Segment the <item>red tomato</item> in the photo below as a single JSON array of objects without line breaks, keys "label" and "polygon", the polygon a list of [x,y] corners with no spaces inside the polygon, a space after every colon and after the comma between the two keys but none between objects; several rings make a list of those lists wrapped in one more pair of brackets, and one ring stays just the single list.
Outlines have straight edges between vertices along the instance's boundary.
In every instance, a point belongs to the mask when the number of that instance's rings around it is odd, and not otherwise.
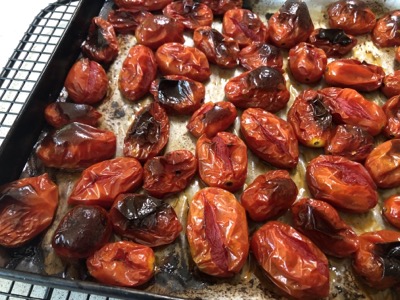
[{"label": "red tomato", "polygon": [[372,39],[375,44],[379,47],[387,47],[400,46],[400,21],[399,23],[400,15],[400,10],[395,10],[388,13],[378,20],[372,32]]},{"label": "red tomato", "polygon": [[383,83],[381,87],[381,90],[386,97],[390,98],[394,96],[400,95],[400,70],[396,70],[393,74],[386,75],[383,80]]},{"label": "red tomato", "polygon": [[312,32],[309,38],[310,43],[317,47],[325,51],[327,57],[341,57],[345,55],[351,51],[355,47],[357,43],[357,39],[350,35],[347,35],[343,30],[339,29],[327,29],[319,28]]},{"label": "red tomato", "polygon": [[259,67],[264,66],[275,68],[283,73],[283,57],[281,52],[279,48],[272,45],[266,43],[254,42],[248,46],[243,48],[239,53],[239,58],[241,66],[249,70],[255,69]]},{"label": "red tomato", "polygon": [[138,10],[133,10],[121,8],[119,9],[111,10],[108,16],[108,20],[112,25],[114,29],[117,33],[128,34],[133,34],[138,26],[143,20],[147,16],[150,14],[148,11]]},{"label": "red tomato", "polygon": [[204,3],[205,4],[212,9],[212,12],[216,15],[222,15],[229,10],[239,8],[241,8],[243,4],[243,0],[199,0],[200,3]]},{"label": "red tomato", "polygon": [[161,10],[167,5],[173,1],[174,0],[115,0],[114,2],[118,7],[132,10],[134,9],[138,10],[153,11]]},{"label": "red tomato", "polygon": [[400,62],[400,47],[398,47],[396,51],[395,58],[399,64]]},{"label": "red tomato", "polygon": [[399,229],[400,229],[400,196],[398,195],[394,195],[385,200],[383,207],[382,212],[383,215],[390,224]]},{"label": "red tomato", "polygon": [[387,123],[385,127],[383,129],[383,133],[386,137],[391,138],[400,138],[400,95],[393,97],[386,101],[382,108],[384,112],[387,117]]}]

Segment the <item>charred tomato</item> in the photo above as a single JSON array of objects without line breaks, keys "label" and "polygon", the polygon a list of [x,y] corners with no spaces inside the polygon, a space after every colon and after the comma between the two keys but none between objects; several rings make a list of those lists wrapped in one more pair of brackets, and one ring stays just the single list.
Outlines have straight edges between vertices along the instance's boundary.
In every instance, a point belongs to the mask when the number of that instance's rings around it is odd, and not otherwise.
[{"label": "charred tomato", "polygon": [[272,67],[283,72],[283,57],[281,52],[279,48],[275,46],[266,43],[254,42],[248,46],[243,48],[239,53],[239,60],[241,65],[248,70],[255,69],[262,66]]},{"label": "charred tomato", "polygon": [[111,10],[108,16],[108,20],[112,25],[116,33],[129,34],[127,33],[134,34],[135,30],[138,26],[144,19],[144,18],[150,14],[148,11],[127,9],[121,8],[119,9]]},{"label": "charred tomato", "polygon": [[391,138],[400,138],[400,95],[393,97],[386,101],[382,108],[384,112],[387,117],[387,123],[385,127],[383,129],[383,133],[386,137]]},{"label": "charred tomato", "polygon": [[380,47],[387,47],[400,46],[400,10],[395,10],[388,13],[378,20],[372,32],[372,39],[375,44]]},{"label": "charred tomato", "polygon": [[330,29],[318,28],[312,32],[309,38],[309,42],[313,45],[321,49],[325,52],[327,57],[341,57],[345,55],[351,51],[355,47],[357,43],[357,39],[354,37],[345,33],[343,29]]},{"label": "charred tomato", "polygon": [[383,215],[390,224],[399,229],[400,229],[400,196],[398,195],[393,195],[386,199],[383,206],[382,213]]},{"label": "charred tomato", "polygon": [[400,70],[396,70],[393,74],[386,75],[383,80],[383,83],[381,87],[381,90],[386,97],[390,98],[394,96],[400,95]]}]

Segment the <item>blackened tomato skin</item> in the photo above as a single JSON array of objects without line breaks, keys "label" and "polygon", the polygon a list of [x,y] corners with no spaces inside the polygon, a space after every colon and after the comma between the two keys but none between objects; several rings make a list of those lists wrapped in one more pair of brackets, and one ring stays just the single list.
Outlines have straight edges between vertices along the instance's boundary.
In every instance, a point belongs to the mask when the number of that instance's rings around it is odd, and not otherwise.
[{"label": "blackened tomato skin", "polygon": [[339,29],[328,29],[318,28],[312,32],[309,38],[309,42],[315,46],[325,51],[327,57],[341,57],[345,55],[351,51],[355,47],[357,43],[357,39],[351,35],[346,34],[343,30]]}]

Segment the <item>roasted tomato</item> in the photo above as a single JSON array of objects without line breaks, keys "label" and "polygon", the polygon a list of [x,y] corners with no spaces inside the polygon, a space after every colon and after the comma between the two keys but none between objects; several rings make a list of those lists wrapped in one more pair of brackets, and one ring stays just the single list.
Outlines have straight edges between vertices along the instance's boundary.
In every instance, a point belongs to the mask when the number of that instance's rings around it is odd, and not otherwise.
[{"label": "roasted tomato", "polygon": [[202,82],[208,80],[211,74],[209,64],[207,58],[204,53],[196,48],[187,46],[177,43],[166,43],[158,48],[155,56],[160,70],[163,75],[180,75],[188,77],[194,80]]},{"label": "roasted tomato", "polygon": [[249,215],[252,220],[260,222],[269,219],[277,217],[281,215],[289,209],[296,199],[298,192],[297,186],[291,178],[287,170],[275,170],[259,175],[244,191],[241,196],[241,203]]},{"label": "roasted tomato", "polygon": [[385,200],[382,211],[383,216],[384,216],[389,223],[399,229],[400,229],[400,196],[398,195],[394,195]]},{"label": "roasted tomato", "polygon": [[239,8],[241,8],[243,4],[243,0],[199,0],[200,3],[204,3],[205,4],[212,9],[212,12],[216,15],[222,15],[229,10]]},{"label": "roasted tomato", "polygon": [[123,96],[129,100],[135,101],[141,98],[149,91],[152,81],[156,78],[157,72],[157,64],[152,50],[145,46],[141,45],[135,45],[130,50],[122,65],[118,80],[118,87]]},{"label": "roasted tomato", "polygon": [[217,65],[223,68],[235,68],[238,64],[239,46],[236,40],[222,34],[218,31],[208,26],[204,26],[202,27],[198,27],[194,32],[193,38],[195,46],[199,49],[204,52],[209,62]]},{"label": "roasted tomato", "polygon": [[393,74],[386,75],[383,80],[383,83],[381,87],[381,90],[386,97],[390,98],[394,96],[400,95],[400,70],[396,70]]},{"label": "roasted tomato", "polygon": [[168,113],[191,114],[198,109],[199,109],[205,97],[205,88],[203,84],[184,76],[176,75],[168,75],[152,82],[150,89],[155,101],[165,108]]},{"label": "roasted tomato", "polygon": [[198,138],[203,134],[210,138],[214,136],[219,132],[228,129],[232,125],[235,120],[237,116],[237,111],[235,107],[232,103],[225,101],[219,102],[208,102],[202,105],[201,108],[194,112],[187,125],[187,128],[192,135]]},{"label": "roasted tomato", "polygon": [[288,49],[293,47],[298,43],[307,41],[314,28],[306,3],[299,0],[287,0],[282,6],[269,20],[269,33],[271,42],[279,47]]},{"label": "roasted tomato", "polygon": [[377,204],[378,200],[377,188],[373,180],[367,170],[359,163],[350,160],[340,156],[320,155],[309,162],[306,171],[306,182],[313,197],[326,201],[337,208],[342,210],[354,213],[362,213],[367,212]]},{"label": "roasted tomato", "polygon": [[389,138],[400,138],[400,95],[393,97],[386,101],[382,108],[384,112],[387,117],[387,123],[385,127],[383,129],[383,134]]},{"label": "roasted tomato", "polygon": [[101,283],[108,284],[115,286],[134,287],[144,284],[152,278],[154,274],[154,268],[155,258],[153,250],[147,246],[141,245],[128,241],[117,241],[119,242],[109,243],[104,246],[87,259],[86,264],[89,274]]},{"label": "roasted tomato", "polygon": [[57,255],[68,258],[80,259],[89,257],[96,251],[105,245],[110,239],[112,232],[112,224],[109,218],[107,211],[99,206],[94,206],[78,205],[69,211],[61,220],[53,236],[52,242],[52,246]]},{"label": "roasted tomato", "polygon": [[332,86],[352,88],[358,91],[367,92],[373,91],[379,89],[382,84],[385,73],[382,67],[364,62],[361,62],[355,59],[340,59],[335,61],[330,62],[327,66],[324,74],[326,83]]},{"label": "roasted tomato", "polygon": [[47,122],[52,126],[56,128],[60,128],[68,124],[75,122],[86,124],[91,126],[95,126],[98,124],[98,120],[102,117],[102,114],[89,105],[83,104],[79,104],[64,102],[56,102],[48,105],[44,111],[44,115]]},{"label": "roasted tomato", "polygon": [[327,29],[319,28],[312,32],[309,38],[309,42],[315,46],[321,49],[326,53],[327,57],[341,57],[345,55],[351,51],[355,47],[357,43],[357,39],[354,37],[345,33],[343,29]]},{"label": "roasted tomato", "polygon": [[327,297],[329,293],[329,275],[328,260],[324,254],[307,238],[288,225],[277,221],[270,221],[256,231],[251,240],[251,249],[258,262],[266,273],[270,280],[284,292],[295,298],[307,299],[311,299]]},{"label": "roasted tomato", "polygon": [[271,67],[258,67],[260,68],[245,72],[237,76],[230,79],[225,86],[225,94],[227,99],[233,103],[236,107],[243,108],[258,107],[274,113],[285,107],[290,98],[290,94],[286,86],[286,82],[281,72]]},{"label": "roasted tomato", "polygon": [[356,251],[359,249],[358,237],[351,227],[343,221],[336,210],[330,205],[323,201],[308,198],[304,198],[294,204],[291,209],[293,220],[293,226],[302,233],[311,239],[325,254],[337,257],[349,257]]},{"label": "roasted tomato", "polygon": [[244,111],[241,117],[241,132],[248,147],[259,157],[274,166],[280,168],[294,168],[298,162],[299,153],[298,142],[294,132],[290,124],[277,116],[262,109],[258,108],[249,108]]},{"label": "roasted tomato", "polygon": [[196,145],[196,155],[198,159],[199,169],[199,174],[202,180],[209,186],[222,188],[232,192],[236,191],[242,187],[246,179],[247,173],[247,166],[248,162],[247,155],[247,148],[245,144],[237,135],[227,132],[218,132],[213,138],[208,138],[205,134],[199,138]]},{"label": "roasted tomato", "polygon": [[378,187],[383,188],[391,188],[400,186],[400,139],[394,139],[385,142],[379,145],[371,151],[366,160],[365,165],[366,169],[368,170]]},{"label": "roasted tomato", "polygon": [[133,34],[138,26],[144,19],[144,18],[150,14],[148,11],[139,10],[125,9],[119,9],[111,10],[108,16],[108,20],[112,25],[116,33],[129,34],[127,33]]},{"label": "roasted tomato", "polygon": [[147,161],[144,166],[144,181],[143,188],[151,195],[158,198],[162,198],[168,195],[179,192],[185,189],[197,171],[197,160],[191,152],[187,150],[176,150],[166,154],[163,156],[154,157],[148,160]]},{"label": "roasted tomato", "polygon": [[262,22],[258,15],[249,10],[248,9],[237,9],[233,9],[229,10],[224,14],[222,28],[224,34],[234,39],[238,42],[240,47],[248,46],[253,42],[266,42],[268,38],[268,29],[266,25]]},{"label": "roasted tomato", "polygon": [[253,42],[252,44],[242,49],[239,53],[239,58],[241,66],[249,70],[255,69],[259,67],[264,66],[275,68],[283,72],[283,57],[279,48],[269,44],[265,43],[257,43]]},{"label": "roasted tomato", "polygon": [[355,35],[359,35],[371,32],[375,26],[376,22],[375,14],[371,10],[364,1],[356,0],[341,0],[333,3],[328,6],[328,14],[329,24],[331,28],[342,29],[347,33]]},{"label": "roasted tomato", "polygon": [[323,102],[331,112],[334,122],[341,124],[341,123],[358,126],[374,136],[380,133],[387,122],[386,116],[381,107],[373,102],[366,99],[356,91],[352,89],[330,88],[326,88],[318,91],[323,97]]},{"label": "roasted tomato", "polygon": [[167,5],[173,1],[174,0],[115,0],[114,2],[118,7],[132,10],[133,9],[137,10],[154,11],[161,10]]},{"label": "roasted tomato", "polygon": [[293,128],[295,134],[300,143],[310,147],[324,147],[330,135],[332,127],[332,116],[328,108],[323,102],[322,96],[313,90],[306,90],[300,94],[296,98],[288,112],[287,119],[290,124]]},{"label": "roasted tomato", "polygon": [[178,237],[182,229],[182,226],[173,208],[167,203],[162,200],[154,198],[150,196],[138,194],[121,194],[116,199],[110,211],[110,217],[115,232],[125,238],[129,238],[138,243],[152,247],[164,245],[171,243]]},{"label": "roasted tomato", "polygon": [[169,130],[170,126],[168,117],[164,109],[157,103],[154,102],[149,105],[141,109],[135,116],[135,118],[128,130],[124,139],[124,143],[123,152],[125,156],[133,157],[142,162],[157,155],[164,148],[168,141],[169,137]]},{"label": "roasted tomato", "polygon": [[100,17],[94,17],[89,28],[88,36],[82,45],[82,52],[88,57],[92,60],[102,63],[106,64],[110,63],[117,57],[119,50],[118,41],[112,24],[105,20]]},{"label": "roasted tomato", "polygon": [[99,129],[93,127],[85,124],[74,122],[63,127],[55,131],[50,132],[40,143],[36,151],[37,156],[41,159],[46,166],[50,167],[75,170],[85,168],[93,164],[114,157],[116,150],[116,137],[113,132]]},{"label": "roasted tomato", "polygon": [[4,185],[0,186],[0,217],[1,221],[0,228],[0,245],[4,247],[18,247],[26,243],[44,231],[52,222],[58,203],[58,188],[50,179],[46,173],[36,177],[26,178],[20,179]]},{"label": "roasted tomato", "polygon": [[306,83],[306,84],[319,82],[322,77],[324,73],[327,63],[327,57],[323,49],[318,48],[313,45],[308,43],[303,42],[290,49],[289,54],[289,66],[291,73],[296,80],[301,83]]},{"label": "roasted tomato", "polygon": [[75,184],[73,189],[68,199],[68,203],[73,205],[77,204],[96,205],[109,209],[113,203],[115,199],[120,193],[131,192],[137,189],[142,182],[143,176],[143,169],[138,160],[133,158],[121,157],[104,161],[91,166],[83,171],[80,177]]},{"label": "roasted tomato", "polygon": [[360,162],[364,161],[369,154],[374,148],[374,141],[373,136],[366,131],[355,125],[351,125],[343,124],[336,127],[331,134],[325,147],[325,154],[337,155],[342,156],[351,160]]},{"label": "roasted tomato", "polygon": [[399,47],[396,49],[395,58],[399,64],[400,62],[400,47]]},{"label": "roasted tomato", "polygon": [[372,32],[372,39],[375,44],[380,47],[387,47],[400,46],[400,10],[395,10],[390,12],[378,20]]},{"label": "roasted tomato", "polygon": [[187,28],[193,30],[201,26],[211,26],[213,19],[213,13],[211,9],[206,4],[200,3],[194,0],[183,0],[181,1],[175,1],[167,5],[163,10],[164,15],[176,20],[182,24]]},{"label": "roasted tomato", "polygon": [[227,191],[219,188],[205,188],[198,191],[193,197],[189,207],[186,232],[190,248],[191,255],[199,270],[210,275],[218,277],[231,277],[238,273],[246,262],[249,250],[248,230],[245,210],[236,199],[234,195]]},{"label": "roasted tomato", "polygon": [[67,76],[64,84],[69,96],[75,103],[88,104],[93,104],[102,100],[106,95],[108,87],[108,78],[106,73],[102,66],[98,63],[85,58],[84,58],[77,61],[70,70]]},{"label": "roasted tomato", "polygon": [[380,231],[364,233],[359,238],[360,244],[360,248],[353,257],[353,270],[370,286],[376,289],[384,289],[392,287],[399,284],[400,280],[399,261],[400,233],[395,231],[387,230],[380,230]]}]

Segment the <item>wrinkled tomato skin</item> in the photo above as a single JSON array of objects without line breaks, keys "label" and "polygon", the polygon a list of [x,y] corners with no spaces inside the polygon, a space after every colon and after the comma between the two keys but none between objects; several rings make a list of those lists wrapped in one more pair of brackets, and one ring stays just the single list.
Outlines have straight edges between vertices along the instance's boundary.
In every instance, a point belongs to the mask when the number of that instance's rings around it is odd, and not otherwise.
[{"label": "wrinkled tomato skin", "polygon": [[197,138],[204,134],[209,138],[213,137],[219,132],[223,131],[227,129],[232,125],[235,120],[237,116],[237,111],[235,106],[231,102],[225,101],[219,102],[208,102],[202,105],[197,111],[193,113],[187,125],[187,128],[191,134]]},{"label": "wrinkled tomato skin", "polygon": [[123,152],[125,156],[133,157],[144,163],[148,159],[153,157],[160,153],[167,143],[169,138],[169,128],[170,128],[168,116],[163,108],[158,103],[154,102],[143,108],[137,113],[135,114],[135,118],[129,128],[124,139],[124,143]]},{"label": "wrinkled tomato skin", "polygon": [[323,252],[327,255],[338,257],[349,257],[359,249],[359,243],[357,235],[349,225],[347,225],[334,208],[326,202],[309,198],[303,198],[295,203],[291,208],[294,229],[295,228],[315,243],[319,248]]},{"label": "wrinkled tomato skin", "polygon": [[114,3],[120,8],[122,8],[132,10],[136,10],[153,11],[162,10],[166,5],[170,4],[173,0],[115,0]]},{"label": "wrinkled tomato skin", "polygon": [[151,247],[155,247],[170,244],[177,238],[182,230],[182,226],[173,208],[168,203],[150,196],[139,194],[119,194],[110,210],[110,218],[115,232],[121,236],[132,240],[137,243]]},{"label": "wrinkled tomato skin", "polygon": [[167,5],[163,10],[164,15],[174,19],[184,25],[186,29],[194,30],[201,26],[211,26],[213,21],[213,13],[211,9],[205,4],[201,3],[191,0],[184,0],[182,1],[175,1]]},{"label": "wrinkled tomato skin", "polygon": [[203,82],[209,79],[211,72],[207,58],[204,53],[196,48],[187,46],[177,43],[166,43],[158,48],[155,55],[160,72],[164,75],[180,75],[188,77],[199,82]]},{"label": "wrinkled tomato skin", "polygon": [[144,18],[150,14],[148,11],[138,10],[131,10],[122,8],[122,9],[111,10],[108,16],[108,22],[111,23],[116,33],[127,34],[134,34],[136,29],[140,23],[144,20]]},{"label": "wrinkled tomato skin", "polygon": [[400,46],[400,10],[395,10],[390,12],[378,20],[372,32],[372,39],[375,44],[379,47],[389,47]]},{"label": "wrinkled tomato skin", "polygon": [[80,177],[75,184],[71,193],[68,199],[68,204],[73,205],[83,204],[88,205],[98,205],[104,208],[109,209],[117,196],[121,193],[130,192],[135,190],[141,185],[143,177],[143,169],[139,161],[133,158],[119,157],[110,160],[106,160],[91,166],[83,171]]},{"label": "wrinkled tomato skin", "polygon": [[393,195],[384,201],[382,212],[383,215],[389,223],[398,229],[400,229],[400,196],[398,195]]},{"label": "wrinkled tomato skin", "polygon": [[190,203],[187,224],[186,233],[190,248],[191,255],[198,268],[203,272],[210,275],[218,277],[231,277],[240,272],[247,259],[249,248],[248,229],[245,210],[231,193],[222,189],[210,187],[199,190],[193,197]]},{"label": "wrinkled tomato skin", "polygon": [[201,107],[205,97],[205,88],[203,84],[184,76],[176,75],[167,75],[153,81],[150,88],[150,92],[153,96],[155,101],[158,102],[169,114],[176,113],[186,115],[192,113]]},{"label": "wrinkled tomato skin", "polygon": [[152,81],[157,77],[157,64],[152,50],[145,46],[141,45],[135,45],[130,50],[122,65],[119,75],[118,82],[118,87],[122,95],[127,99],[131,101],[137,101],[149,91]]},{"label": "wrinkled tomato skin", "polygon": [[18,247],[25,244],[45,230],[51,224],[58,205],[58,187],[49,177],[47,173],[36,177],[20,179],[0,186],[0,195],[1,199],[0,206],[0,216],[1,220],[0,231],[0,245],[4,247]]},{"label": "wrinkled tomato skin", "polygon": [[116,137],[114,133],[110,131],[98,129],[88,125],[75,122],[65,126],[60,129],[50,132],[40,143],[36,151],[37,156],[41,159],[45,166],[64,169],[77,170],[88,167],[93,164],[114,157],[116,150]]},{"label": "wrinkled tomato skin", "polygon": [[108,242],[112,233],[112,225],[106,210],[99,206],[94,206],[78,205],[71,209],[62,219],[58,225],[52,239],[52,246],[56,254],[62,257],[68,258],[79,259],[86,258],[90,256]]},{"label": "wrinkled tomato skin", "polygon": [[370,92],[378,89],[381,87],[385,74],[383,68],[377,65],[369,64],[365,62],[361,62],[355,59],[339,59],[328,63],[324,75],[325,80],[328,85],[333,86],[347,88],[351,88],[363,92]]},{"label": "wrinkled tomato skin", "polygon": [[155,256],[153,250],[149,247],[129,241],[117,241],[119,242],[109,243],[104,246],[87,259],[86,264],[89,274],[97,280],[102,283],[114,286],[131,287],[139,286],[149,281],[154,276]]},{"label": "wrinkled tomato skin", "polygon": [[257,68],[263,66],[271,67],[283,72],[283,56],[279,48],[275,46],[266,43],[254,42],[248,46],[243,48],[239,53],[239,59],[241,66],[248,70],[252,70]]},{"label": "wrinkled tomato skin", "polygon": [[247,148],[245,144],[237,135],[227,132],[218,132],[214,137],[210,138],[203,134],[198,140],[196,144],[196,155],[198,160],[199,172],[200,178],[209,186],[222,188],[232,192],[239,190],[243,185],[246,179],[247,173],[247,166],[248,162],[247,153]]},{"label": "wrinkled tomato skin", "polygon": [[277,112],[285,107],[290,98],[290,94],[286,86],[286,82],[281,72],[273,68],[267,67],[258,67],[260,68],[245,72],[237,76],[230,79],[226,84],[224,89],[227,100],[231,102],[238,108],[262,108],[273,113]]},{"label": "wrinkled tomato skin", "polygon": [[241,117],[240,123],[241,125],[241,132],[247,145],[258,157],[274,166],[278,168],[295,168],[298,162],[299,153],[298,142],[294,132],[290,124],[282,119],[266,111],[259,108],[249,108],[244,111]]},{"label": "wrinkled tomato skin", "polygon": [[208,26],[203,26],[197,28],[194,32],[193,39],[195,46],[205,54],[210,63],[216,64],[220,67],[225,68],[235,68],[238,64],[239,46],[236,40],[222,34],[218,31]]},{"label": "wrinkled tomato skin", "polygon": [[375,26],[376,22],[376,17],[372,10],[368,7],[364,1],[356,0],[341,0],[333,3],[328,6],[328,15],[329,25],[331,28],[342,29],[348,34],[357,35],[365,34],[371,32]]},{"label": "wrinkled tomato skin", "polygon": [[288,0],[283,5],[268,21],[270,41],[278,47],[289,49],[301,42],[307,41],[314,28],[306,3],[296,0]]},{"label": "wrinkled tomato skin", "polygon": [[105,20],[100,17],[94,17],[89,28],[89,32],[87,38],[83,43],[81,48],[84,55],[90,59],[102,64],[108,64],[112,62],[118,55],[119,50],[118,41],[112,24]]},{"label": "wrinkled tomato skin", "polygon": [[352,51],[351,50],[355,47],[357,43],[357,39],[351,35],[347,35],[343,30],[339,29],[328,29],[318,28],[312,32],[309,38],[309,42],[313,45],[321,49],[325,52],[327,57],[341,57]]},{"label": "wrinkled tomato skin", "polygon": [[289,110],[287,116],[287,121],[290,123],[299,142],[308,147],[321,147],[325,146],[330,135],[333,126],[331,113],[328,108],[324,105],[322,97],[316,91],[309,89],[310,90],[305,90],[298,96],[296,98]]},{"label": "wrinkled tomato skin", "polygon": [[106,95],[108,88],[108,78],[106,73],[102,66],[98,63],[85,58],[79,60],[73,65],[69,71],[64,84],[68,94],[69,98],[73,100],[73,102],[80,104],[93,104],[102,100]]},{"label": "wrinkled tomato skin", "polygon": [[332,132],[325,147],[325,152],[326,154],[342,156],[349,159],[353,161],[362,162],[365,160],[374,147],[374,141],[373,136],[364,130],[357,126],[344,124],[342,125],[338,125]]},{"label": "wrinkled tomato skin", "polygon": [[400,139],[393,139],[385,142],[381,144],[374,148],[368,156],[365,162],[365,166],[371,175],[378,187],[383,188],[391,188],[400,186]]},{"label": "wrinkled tomato skin", "polygon": [[288,171],[284,170],[274,170],[260,175],[245,189],[241,196],[240,202],[247,212],[253,221],[260,222],[280,216],[289,209],[296,199],[298,192],[297,186],[291,178]]},{"label": "wrinkled tomato skin", "polygon": [[352,265],[355,273],[359,276],[370,286],[380,290],[392,287],[399,283],[399,276],[385,276],[382,258],[379,254],[376,253],[376,246],[383,243],[400,242],[400,233],[392,230],[381,230],[374,232],[367,232],[359,236],[360,247],[353,257]]},{"label": "wrinkled tomato skin", "polygon": [[328,260],[324,254],[307,238],[288,225],[277,221],[270,221],[256,231],[251,240],[251,249],[257,261],[266,273],[269,279],[284,292],[295,298],[302,299],[313,299],[327,297],[329,293],[329,275]]},{"label": "wrinkled tomato skin", "polygon": [[353,213],[363,213],[368,212],[371,208],[375,207],[378,201],[378,197],[376,185],[368,172],[363,165],[340,156],[320,155],[310,161],[306,169],[306,181],[312,196],[316,199],[324,200],[338,209]]},{"label": "wrinkled tomato skin", "polygon": [[143,188],[152,196],[159,198],[163,198],[168,195],[180,192],[186,188],[197,171],[197,159],[189,150],[175,150],[164,155],[152,158],[147,161],[144,166],[144,181]]},{"label": "wrinkled tomato skin", "polygon": [[243,4],[243,0],[199,0],[200,3],[204,3],[205,4],[212,9],[213,14],[218,15],[224,15],[228,10],[241,8]]},{"label": "wrinkled tomato skin", "polygon": [[387,123],[385,127],[383,129],[383,133],[386,137],[391,138],[400,138],[400,95],[393,97],[386,101],[382,107],[382,108],[384,112],[387,117]]},{"label": "wrinkled tomato skin", "polygon": [[50,104],[45,108],[44,115],[47,122],[49,124],[55,128],[60,128],[68,124],[75,122],[81,123],[95,127],[102,116],[103,115],[91,106],[84,104],[78,104],[66,102],[56,102]]},{"label": "wrinkled tomato skin", "polygon": [[381,87],[381,90],[386,97],[389,98],[399,95],[400,95],[400,70],[396,70],[393,74],[386,75],[383,80],[383,83]]},{"label": "wrinkled tomato skin", "polygon": [[294,79],[301,83],[307,83],[305,84],[315,83],[321,80],[324,73],[327,62],[327,57],[324,51],[318,48],[311,44],[302,42],[290,49],[289,54],[289,67]]},{"label": "wrinkled tomato skin", "polygon": [[380,133],[388,121],[382,108],[373,102],[366,99],[359,93],[355,90],[347,88],[343,89],[339,88],[325,88],[317,92],[323,96],[323,101],[330,111],[333,117],[333,121],[338,124],[346,124],[358,126],[374,136]]}]

